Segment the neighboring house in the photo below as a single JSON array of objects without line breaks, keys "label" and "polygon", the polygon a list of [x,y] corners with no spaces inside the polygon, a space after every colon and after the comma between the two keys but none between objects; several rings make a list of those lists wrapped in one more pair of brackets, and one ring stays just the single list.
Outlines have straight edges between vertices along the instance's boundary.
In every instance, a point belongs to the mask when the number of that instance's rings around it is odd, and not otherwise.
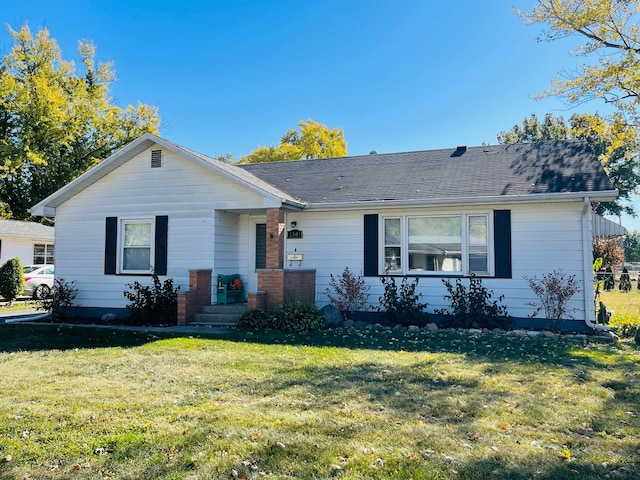
[{"label": "neighboring house", "polygon": [[19,258],[23,266],[35,264],[54,264],[54,227],[44,225],[34,222],[21,221],[6,219],[8,220],[0,220],[0,264],[4,264],[8,260],[15,257]]},{"label": "neighboring house", "polygon": [[594,319],[591,204],[616,199],[617,193],[587,143],[575,140],[477,147],[232,166],[147,133],[32,208],[32,215],[56,216],[56,275],[77,282],[79,308],[95,314],[125,307],[125,286],[156,272],[161,278],[172,277],[182,292],[197,288],[188,270],[200,271],[198,282],[214,279],[214,289],[205,296],[215,302],[215,274],[239,273],[250,295],[250,304],[273,306],[300,297],[314,300],[318,306],[326,305],[330,274],[339,275],[345,267],[364,276],[370,288],[370,303],[374,307],[383,291],[380,275],[420,277],[419,289],[430,310],[445,307],[443,279],[477,275],[496,296],[503,295],[511,316],[526,318],[534,312],[529,303],[537,301],[525,277],[540,277],[556,269],[575,276],[584,288],[569,301],[575,317],[590,324]]}]

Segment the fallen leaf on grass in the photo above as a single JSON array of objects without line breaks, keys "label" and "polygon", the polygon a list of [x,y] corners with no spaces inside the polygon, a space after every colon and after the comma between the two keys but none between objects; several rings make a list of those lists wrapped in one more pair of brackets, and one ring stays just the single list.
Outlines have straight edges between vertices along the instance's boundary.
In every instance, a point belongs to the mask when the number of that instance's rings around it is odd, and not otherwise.
[{"label": "fallen leaf on grass", "polygon": [[561,452],[560,458],[563,460],[569,460],[571,457],[571,452],[567,449],[563,449],[562,454]]}]

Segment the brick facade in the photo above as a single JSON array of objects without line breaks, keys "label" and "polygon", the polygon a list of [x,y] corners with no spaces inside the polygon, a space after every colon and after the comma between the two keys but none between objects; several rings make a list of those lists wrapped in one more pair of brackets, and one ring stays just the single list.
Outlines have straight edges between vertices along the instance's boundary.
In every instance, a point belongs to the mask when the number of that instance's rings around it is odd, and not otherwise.
[{"label": "brick facade", "polygon": [[282,269],[284,265],[284,250],[285,228],[285,213],[283,209],[273,209],[267,209],[266,244],[266,269]]},{"label": "brick facade", "polygon": [[[277,208],[267,209],[266,244],[266,268],[257,272],[258,281],[257,292],[250,292],[247,299],[249,308],[260,308],[268,310],[276,309],[283,304],[298,300],[315,304],[315,270],[305,270],[301,269],[289,270],[284,270],[286,219],[285,210]],[[200,311],[202,307],[211,304],[212,270],[189,270],[189,291],[178,293],[178,324],[183,325],[193,319],[194,315]]]},{"label": "brick facade", "polygon": [[192,320],[194,315],[200,311],[202,307],[211,303],[212,269],[206,269],[204,270],[189,270],[189,291],[178,293],[178,325],[185,325],[187,321]]},{"label": "brick facade", "polygon": [[314,304],[315,302],[315,270],[302,270],[266,269],[258,271],[258,289],[267,293],[264,302],[266,309],[271,310],[275,309],[283,304],[299,300]]}]

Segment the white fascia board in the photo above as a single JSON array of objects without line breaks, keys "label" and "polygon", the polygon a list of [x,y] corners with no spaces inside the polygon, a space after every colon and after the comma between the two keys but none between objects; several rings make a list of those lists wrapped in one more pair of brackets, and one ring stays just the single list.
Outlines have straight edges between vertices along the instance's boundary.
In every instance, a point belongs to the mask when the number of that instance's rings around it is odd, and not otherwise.
[{"label": "white fascia board", "polygon": [[498,205],[506,203],[527,203],[531,204],[542,203],[553,203],[573,201],[581,201],[586,197],[593,201],[611,201],[618,197],[616,189],[615,194],[610,192],[574,192],[568,193],[521,195],[507,196],[446,198],[423,200],[389,200],[352,202],[318,203],[306,205],[305,210],[346,210],[361,209],[365,210],[385,208],[442,206],[461,205]]}]

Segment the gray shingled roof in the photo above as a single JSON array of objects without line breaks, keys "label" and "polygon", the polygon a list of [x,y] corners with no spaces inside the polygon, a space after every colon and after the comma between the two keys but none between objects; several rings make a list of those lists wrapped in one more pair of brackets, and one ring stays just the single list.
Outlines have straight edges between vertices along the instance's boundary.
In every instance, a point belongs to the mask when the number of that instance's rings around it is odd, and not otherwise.
[{"label": "gray shingled roof", "polygon": [[0,220],[0,236],[18,237],[42,239],[54,239],[54,227],[42,225],[41,223],[13,220]]},{"label": "gray shingled roof", "polygon": [[496,197],[544,194],[616,192],[613,186],[586,142],[578,140],[568,140],[525,144],[472,147],[465,150],[448,149],[387,154],[375,154],[350,157],[239,165],[243,169],[288,194],[310,204],[386,201],[431,201],[440,199]]}]

